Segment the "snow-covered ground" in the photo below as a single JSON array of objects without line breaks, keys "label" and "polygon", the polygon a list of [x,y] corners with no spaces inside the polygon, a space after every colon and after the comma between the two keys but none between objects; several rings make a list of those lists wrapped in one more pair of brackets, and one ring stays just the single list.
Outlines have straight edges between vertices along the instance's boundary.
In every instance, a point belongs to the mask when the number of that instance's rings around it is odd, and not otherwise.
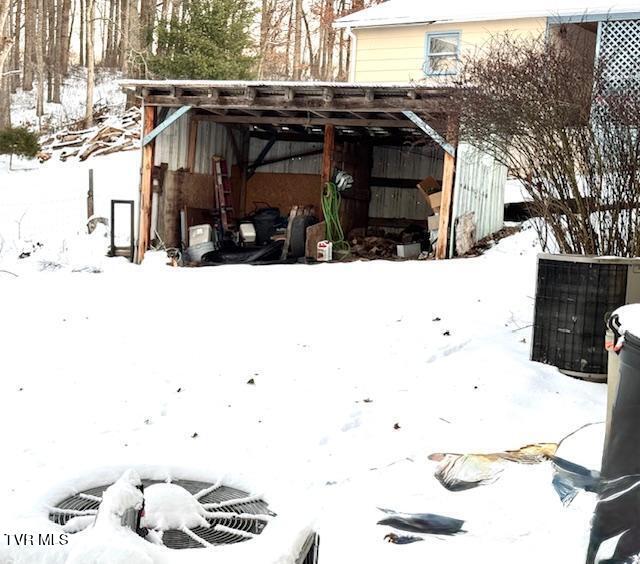
[{"label": "snow-covered ground", "polygon": [[[86,69],[79,67],[73,67],[64,82],[61,92],[61,104],[46,102],[44,107],[45,115],[41,120],[43,126],[54,128],[65,125],[83,118],[85,114],[86,94]],[[94,105],[106,106],[115,110],[124,109],[126,96],[117,82],[118,75],[111,70],[97,69],[94,93]],[[23,91],[19,89],[12,97],[12,124],[37,128],[39,121],[35,111],[36,103],[36,93],[35,88],[31,91]]]},{"label": "snow-covered ground", "polygon": [[[479,258],[434,262],[360,262],[312,266],[231,266],[195,269],[170,269],[162,255],[151,252],[142,267],[103,257],[105,238],[83,236],[87,168],[96,170],[96,214],[107,215],[110,197],[135,198],[138,179],[136,152],[95,158],[85,163],[19,164],[32,171],[7,172],[0,162],[0,233],[5,242],[0,258],[0,277],[0,417],[3,463],[0,469],[0,532],[48,531],[46,503],[54,503],[75,489],[95,485],[127,468],[173,468],[173,474],[214,481],[220,476],[266,496],[276,512],[301,517],[293,522],[303,528],[310,516],[321,537],[320,564],[411,562],[583,563],[594,498],[582,493],[565,509],[551,486],[551,464],[524,466],[509,463],[498,482],[467,492],[449,493],[433,478],[432,452],[475,453],[517,448],[531,443],[556,442],[579,426],[605,418],[605,386],[572,380],[553,369],[529,361],[537,244],[531,228],[508,238]],[[106,557],[67,558],[74,546],[7,549],[0,537],[0,562],[145,562],[277,562],[277,551],[256,551],[243,559],[253,540],[229,550],[195,549],[185,552],[136,547],[135,557],[116,550],[117,537]],[[379,506],[412,512],[433,512],[465,520],[465,534],[402,546],[385,543]],[[575,455],[598,462],[599,442],[586,440]],[[285,533],[266,527],[262,543],[277,542]],[[16,258],[29,241],[44,244],[27,258]]]}]

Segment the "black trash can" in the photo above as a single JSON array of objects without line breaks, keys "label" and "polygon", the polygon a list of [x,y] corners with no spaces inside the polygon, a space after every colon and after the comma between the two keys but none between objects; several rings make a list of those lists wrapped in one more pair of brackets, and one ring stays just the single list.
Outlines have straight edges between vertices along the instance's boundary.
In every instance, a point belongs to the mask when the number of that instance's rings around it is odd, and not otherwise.
[{"label": "black trash can", "polygon": [[260,246],[268,244],[276,229],[276,224],[280,216],[280,212],[278,208],[263,208],[255,212],[253,219],[253,221],[256,233],[256,244]]},{"label": "black trash can", "polygon": [[632,557],[640,553],[640,339],[627,331],[623,347],[620,352],[620,367],[618,389],[614,401],[609,432],[603,455],[602,472],[603,481],[592,523],[591,534],[586,564],[595,564],[598,551],[603,542],[619,537],[612,559],[600,561],[621,564],[633,561]]}]

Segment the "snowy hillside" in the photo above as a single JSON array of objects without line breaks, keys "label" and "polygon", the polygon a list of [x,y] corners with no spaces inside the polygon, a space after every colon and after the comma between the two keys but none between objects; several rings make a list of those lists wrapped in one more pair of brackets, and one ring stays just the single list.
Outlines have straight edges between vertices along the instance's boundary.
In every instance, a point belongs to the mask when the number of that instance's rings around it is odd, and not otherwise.
[{"label": "snowy hillside", "polygon": [[[92,166],[96,176],[96,214],[106,214],[109,197],[135,198],[137,189],[137,152],[99,157],[82,164],[51,162],[18,172],[0,172],[0,233],[4,241],[0,267],[19,276],[0,273],[1,344],[0,420],[3,430],[2,505],[0,521],[3,532],[49,530],[46,505],[75,489],[99,484],[107,468],[181,468],[194,476],[226,477],[266,496],[274,510],[300,511],[299,527],[310,517],[321,538],[320,563],[403,562],[582,563],[594,497],[583,493],[566,509],[551,486],[551,464],[508,464],[498,482],[467,492],[449,493],[434,479],[433,452],[472,453],[518,448],[531,443],[556,442],[579,426],[604,419],[605,387],[574,380],[528,360],[533,305],[536,241],[530,228],[503,241],[480,258],[435,262],[361,262],[329,265],[172,269],[161,254],[150,253],[141,267],[101,256],[105,238],[83,236],[87,168]],[[405,546],[385,543],[378,507],[443,514],[465,520],[466,533],[451,537],[433,537]],[[172,552],[132,538],[137,557],[122,562],[229,562],[242,553],[208,548]],[[0,562],[71,562],[72,552],[88,549],[81,535],[64,548],[0,548]],[[583,443],[576,456],[598,460],[598,440]],[[43,243],[30,257],[18,259],[23,245]],[[89,263],[102,272],[77,271]],[[56,270],[42,267],[55,260]],[[76,562],[99,562],[88,557]]]},{"label": "snowy hillside", "polygon": [[[46,103],[44,108],[45,114],[42,119],[42,127],[55,129],[83,118],[85,114],[86,92],[86,69],[79,67],[75,67],[70,70],[70,75],[65,79],[61,92],[62,104]],[[94,95],[94,107],[109,107],[113,112],[124,109],[126,96],[120,88],[117,81],[119,77],[114,71],[99,69],[96,75],[96,79]],[[38,127],[38,118],[36,114],[36,88],[29,92],[18,90],[12,97],[12,126]]]}]

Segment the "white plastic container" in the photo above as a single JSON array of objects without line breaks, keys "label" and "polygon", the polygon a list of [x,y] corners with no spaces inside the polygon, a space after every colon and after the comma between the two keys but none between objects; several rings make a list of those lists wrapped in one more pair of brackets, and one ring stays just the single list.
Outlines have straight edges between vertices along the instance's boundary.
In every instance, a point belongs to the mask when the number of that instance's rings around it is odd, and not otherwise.
[{"label": "white plastic container", "polygon": [[211,225],[205,224],[193,226],[189,228],[189,247],[205,243],[212,242],[212,229]]},{"label": "white plastic container", "polygon": [[332,260],[333,248],[333,243],[330,241],[324,240],[318,242],[317,247],[317,257],[316,257],[319,262],[328,262]]},{"label": "white plastic container", "polygon": [[254,225],[251,223],[241,223],[239,227],[240,239],[243,242],[247,244],[252,244],[256,242],[256,233]]}]

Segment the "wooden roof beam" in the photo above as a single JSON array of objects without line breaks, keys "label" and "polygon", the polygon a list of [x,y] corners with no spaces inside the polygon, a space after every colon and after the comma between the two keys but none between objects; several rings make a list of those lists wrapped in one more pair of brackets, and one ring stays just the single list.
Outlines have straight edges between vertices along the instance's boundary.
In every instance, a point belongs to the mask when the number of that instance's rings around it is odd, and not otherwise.
[{"label": "wooden roof beam", "polygon": [[293,102],[286,102],[283,96],[265,96],[253,98],[246,96],[220,96],[215,102],[209,96],[188,96],[150,95],[145,100],[145,105],[176,107],[177,106],[189,105],[206,109],[245,109],[269,111],[275,111],[284,110],[306,112],[330,112],[397,113],[408,111],[435,113],[446,113],[446,99],[440,98],[411,100],[406,98],[392,97],[376,98],[372,101],[367,101],[363,96],[333,98],[329,101],[322,97],[310,97],[306,98],[298,97]]},{"label": "wooden roof beam", "polygon": [[403,128],[412,129],[416,127],[410,120],[370,119],[348,118],[309,118],[277,116],[260,116],[256,117],[248,116],[235,116],[231,115],[221,116],[212,116],[198,115],[195,119],[220,123],[231,123],[260,125],[262,124],[278,126],[287,125],[318,126],[325,126],[329,125],[347,127],[352,127]]}]

